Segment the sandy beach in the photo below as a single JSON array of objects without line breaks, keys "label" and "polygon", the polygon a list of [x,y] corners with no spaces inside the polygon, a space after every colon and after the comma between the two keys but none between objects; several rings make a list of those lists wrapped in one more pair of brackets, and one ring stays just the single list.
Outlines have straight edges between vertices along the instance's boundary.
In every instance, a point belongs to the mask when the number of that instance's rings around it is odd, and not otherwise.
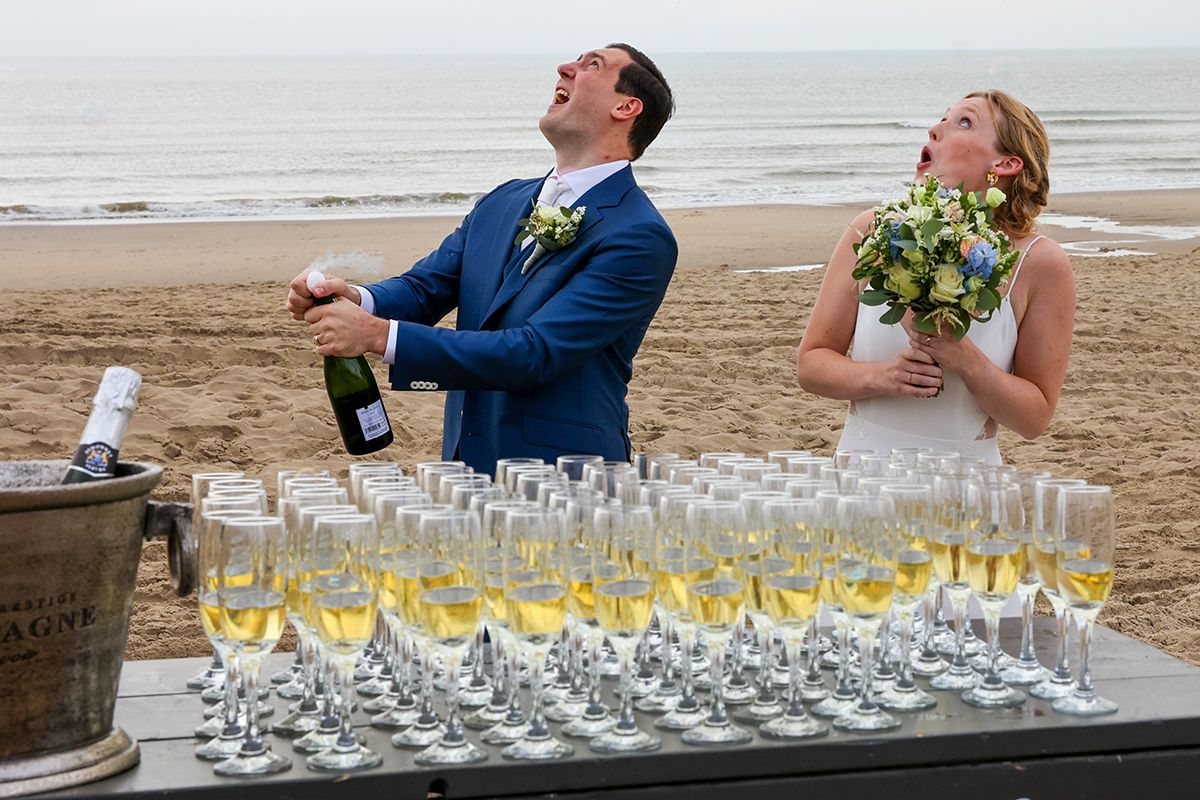
[{"label": "sandy beach", "polygon": [[[343,473],[351,459],[343,451],[304,326],[283,313],[284,282],[318,258],[330,254],[334,272],[362,281],[402,272],[450,231],[456,221],[445,216],[380,219],[72,225],[0,225],[0,280],[8,291],[7,312],[0,324],[0,459],[59,458],[73,453],[101,372],[109,364],[131,365],[146,378],[139,407],[120,455],[166,467],[158,498],[186,501],[191,472],[231,467],[273,481],[278,468],[318,463]],[[1062,400],[1048,432],[1033,443],[1003,431],[1000,446],[1006,462],[1114,485],[1118,500],[1118,573],[1102,622],[1195,664],[1200,664],[1200,399],[1200,364],[1194,298],[1200,295],[1200,189],[1072,195],[1053,198],[1043,230],[1077,253],[1131,249],[1152,256],[1073,257],[1079,296],[1078,322]],[[829,452],[842,425],[845,404],[808,395],[796,385],[793,358],[824,270],[737,272],[823,263],[855,210],[854,206],[772,206],[680,209],[666,213],[681,244],[680,268],[639,355],[630,394],[633,442],[640,450],[682,452],[800,448]],[[144,548],[127,651],[132,659],[206,654],[194,600],[173,597],[161,542]],[[389,393],[385,398],[397,439],[384,456],[409,466],[438,455],[442,397],[434,393]],[[1121,225],[1082,224],[1082,217],[1101,217]]]}]

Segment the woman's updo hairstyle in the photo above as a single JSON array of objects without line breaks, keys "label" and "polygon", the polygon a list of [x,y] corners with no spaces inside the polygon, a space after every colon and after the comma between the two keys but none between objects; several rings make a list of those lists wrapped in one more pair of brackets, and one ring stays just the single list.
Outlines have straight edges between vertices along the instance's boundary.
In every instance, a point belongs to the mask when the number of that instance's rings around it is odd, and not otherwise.
[{"label": "woman's updo hairstyle", "polygon": [[966,97],[983,98],[988,102],[993,114],[999,149],[1004,154],[1019,156],[1024,162],[1023,168],[1016,174],[1008,178],[1009,186],[1000,185],[1008,199],[995,210],[995,222],[1013,237],[1024,236],[1034,229],[1035,219],[1047,203],[1049,187],[1048,167],[1049,155],[1049,142],[1043,123],[1028,107],[1004,91],[991,90],[971,93]]}]

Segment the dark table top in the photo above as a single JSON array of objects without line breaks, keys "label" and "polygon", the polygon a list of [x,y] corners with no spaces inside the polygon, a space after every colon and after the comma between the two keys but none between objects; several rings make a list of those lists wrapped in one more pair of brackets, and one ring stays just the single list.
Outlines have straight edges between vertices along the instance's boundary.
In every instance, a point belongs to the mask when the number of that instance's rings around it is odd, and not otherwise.
[{"label": "dark table top", "polygon": [[[211,764],[194,758],[193,728],[202,721],[202,701],[184,683],[207,663],[205,658],[130,662],[123,667],[115,723],[141,742],[141,763],[133,769],[103,781],[58,792],[55,796],[161,795],[272,798],[418,798],[435,788],[450,797],[547,796],[595,797],[618,792],[644,796],[723,796],[760,786],[759,796],[779,795],[769,790],[824,776],[830,780],[887,773],[894,782],[917,770],[939,771],[968,766],[980,777],[990,765],[1042,774],[1034,767],[1047,759],[1061,764],[1052,775],[1095,774],[1096,758],[1138,763],[1137,756],[1153,756],[1151,766],[1182,758],[1194,770],[1200,758],[1200,712],[1200,671],[1147,645],[1097,625],[1093,643],[1092,665],[1098,692],[1120,704],[1120,712],[1107,717],[1083,718],[1058,715],[1047,702],[1032,698],[1016,709],[982,710],[963,704],[956,693],[935,692],[939,706],[929,711],[902,715],[903,725],[895,731],[866,735],[832,731],[827,737],[793,742],[770,741],[757,736],[750,745],[712,749],[685,745],[677,733],[655,731],[663,738],[663,749],[653,754],[602,756],[590,752],[584,740],[574,740],[576,755],[558,762],[508,762],[470,730],[467,735],[490,754],[482,765],[428,769],[414,764],[412,753],[391,747],[389,732],[370,728],[361,712],[354,719],[371,747],[384,756],[381,768],[350,775],[334,776],[310,772],[285,739],[269,735],[274,750],[293,759],[291,771],[246,781],[214,777]],[[1038,619],[1036,640],[1043,665],[1053,663],[1053,619]],[[1004,620],[1001,639],[1009,652],[1016,651],[1018,620]],[[276,654],[264,666],[264,677],[290,663],[291,655]],[[278,715],[286,714],[286,702],[271,694]],[[639,713],[640,722],[649,730],[654,717]]]}]

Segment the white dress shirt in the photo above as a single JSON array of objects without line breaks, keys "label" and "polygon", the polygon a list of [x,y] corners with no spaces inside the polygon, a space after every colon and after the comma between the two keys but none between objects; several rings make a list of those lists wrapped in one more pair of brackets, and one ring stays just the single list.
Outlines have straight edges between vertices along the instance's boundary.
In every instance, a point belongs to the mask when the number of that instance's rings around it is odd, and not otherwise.
[{"label": "white dress shirt", "polygon": [[[596,165],[560,174],[556,166],[546,180],[557,180],[564,185],[556,203],[560,206],[572,206],[590,190],[605,180],[628,166],[630,162],[623,159]],[[382,361],[387,364],[394,364],[398,335],[398,322],[393,320],[390,324],[387,346]],[[364,287],[355,285],[360,294],[360,305],[366,311],[374,315],[375,309],[375,301],[369,290]],[[522,248],[532,244],[532,237],[528,237],[522,242]]]}]

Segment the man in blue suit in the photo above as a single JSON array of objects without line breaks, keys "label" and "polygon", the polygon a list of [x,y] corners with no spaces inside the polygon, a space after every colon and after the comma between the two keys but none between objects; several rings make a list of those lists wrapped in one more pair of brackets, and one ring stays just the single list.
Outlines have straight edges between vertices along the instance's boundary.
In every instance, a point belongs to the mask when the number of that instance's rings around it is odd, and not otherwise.
[{"label": "man in blue suit", "polygon": [[[547,176],[504,183],[480,199],[456,230],[406,274],[360,288],[333,277],[308,292],[303,274],[292,281],[287,304],[294,317],[308,322],[318,354],[348,356],[374,351],[390,364],[391,387],[400,390],[446,390],[442,457],[462,459],[480,472],[492,473],[497,458],[538,456],[548,461],[567,453],[598,454],[610,460],[627,460],[631,454],[626,397],[633,359],[663,298],[676,263],[678,249],[669,227],[634,180],[630,163],[641,155],[673,113],[673,97],[664,77],[651,60],[630,45],[614,44],[559,66],[554,98],[538,126],[555,151],[556,166]],[[534,245],[513,243],[534,204],[585,209],[574,240],[564,248],[534,255]],[[457,308],[457,330],[433,327]],[[314,307],[312,297],[332,294],[345,301]]]}]

